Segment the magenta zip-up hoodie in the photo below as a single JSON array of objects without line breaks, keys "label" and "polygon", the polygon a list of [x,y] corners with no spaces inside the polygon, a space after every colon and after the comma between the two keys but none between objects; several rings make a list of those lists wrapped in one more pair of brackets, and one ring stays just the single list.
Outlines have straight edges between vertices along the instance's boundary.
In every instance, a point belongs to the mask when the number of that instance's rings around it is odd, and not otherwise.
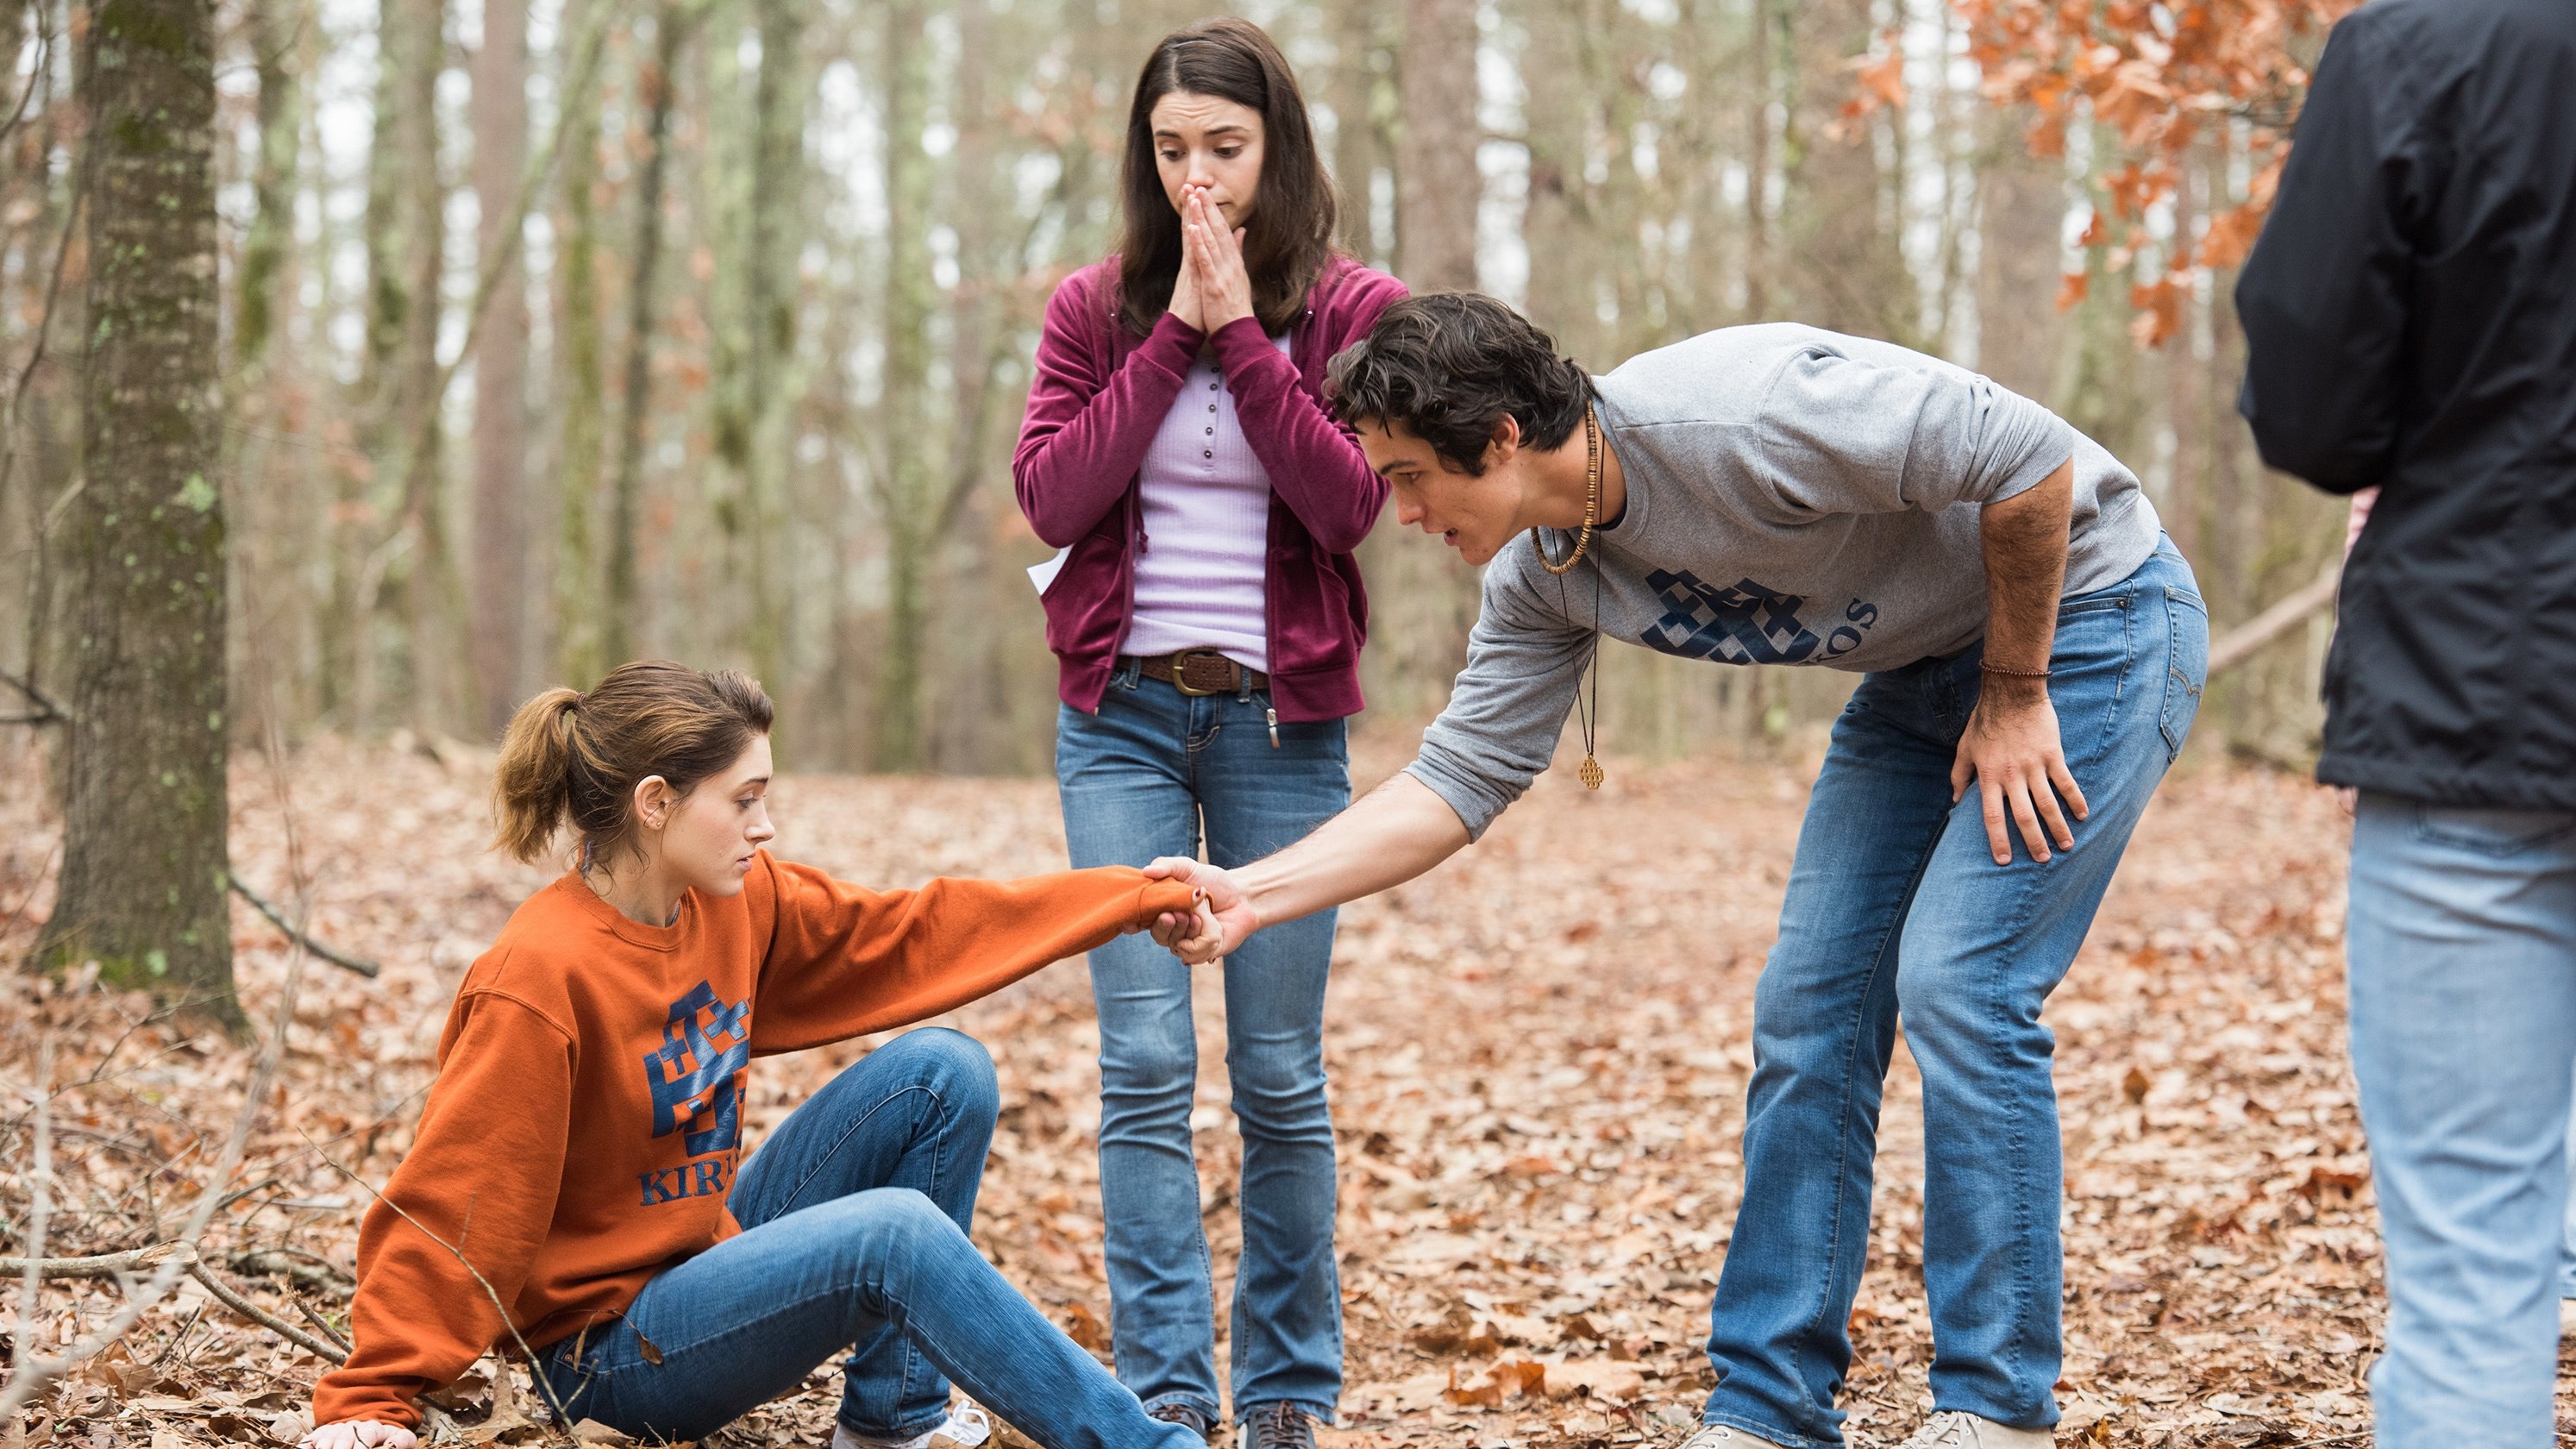
[{"label": "magenta zip-up hoodie", "polygon": [[1140,465],[1203,344],[1213,346],[1247,441],[1271,480],[1265,587],[1272,704],[1282,722],[1346,717],[1363,707],[1357,665],[1366,636],[1367,600],[1353,551],[1376,522],[1389,486],[1370,470],[1353,433],[1324,414],[1321,388],[1331,356],[1365,335],[1385,306],[1406,294],[1402,282],[1346,258],[1333,258],[1290,327],[1290,350],[1283,356],[1251,317],[1203,334],[1165,313],[1148,335],[1138,339],[1114,315],[1119,259],[1115,256],[1067,276],[1048,303],[1013,471],[1019,505],[1044,543],[1072,550],[1044,592],[1048,644],[1060,661],[1059,696],[1070,707],[1095,714],[1131,618],[1134,556],[1143,546]]}]

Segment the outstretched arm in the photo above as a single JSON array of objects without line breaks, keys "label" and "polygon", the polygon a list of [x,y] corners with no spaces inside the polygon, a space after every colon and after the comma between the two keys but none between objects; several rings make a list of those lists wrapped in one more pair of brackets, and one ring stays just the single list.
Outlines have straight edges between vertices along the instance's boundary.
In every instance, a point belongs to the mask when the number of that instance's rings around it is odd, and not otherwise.
[{"label": "outstretched arm", "polygon": [[[1189,964],[1202,964],[1235,948],[1254,931],[1402,884],[1428,871],[1469,843],[1468,830],[1452,806],[1413,776],[1399,773],[1299,842],[1267,858],[1230,872],[1187,858],[1164,858],[1149,865],[1147,876],[1183,880],[1205,890],[1215,929],[1207,929],[1204,917],[1166,916],[1155,933]],[[1187,938],[1175,934],[1195,919],[1200,923]]]}]

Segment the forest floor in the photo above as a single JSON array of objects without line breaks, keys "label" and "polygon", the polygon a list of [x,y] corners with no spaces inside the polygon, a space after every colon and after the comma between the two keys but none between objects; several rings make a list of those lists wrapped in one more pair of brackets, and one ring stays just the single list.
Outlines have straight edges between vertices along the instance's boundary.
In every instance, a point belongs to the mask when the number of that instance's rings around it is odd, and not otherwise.
[{"label": "forest floor", "polygon": [[[1712,1379],[1700,1346],[1738,1195],[1752,989],[1768,945],[1812,762],[1619,766],[1595,797],[1555,772],[1481,844],[1427,879],[1344,911],[1326,1045],[1340,1139],[1342,1278],[1349,1354],[1339,1445],[1578,1446],[1679,1443]],[[2068,1176],[2063,1444],[2284,1446],[2360,1443],[2382,1310],[2368,1173],[2342,1042],[2343,819],[2323,791],[2280,774],[2187,763],[2150,812],[2071,977],[2051,1002]],[[489,855],[479,761],[320,744],[279,770],[245,761],[236,786],[236,867],[275,898],[292,895],[289,832],[310,883],[314,934],[385,965],[374,982],[316,963],[305,968],[284,1058],[206,1252],[231,1283],[286,1320],[339,1322],[366,1188],[382,1182],[407,1144],[450,991],[538,875]],[[155,1242],[183,1216],[237,1115],[254,1051],[145,1020],[141,998],[45,986],[10,972],[0,1007],[0,1211],[18,1252],[40,1043],[53,1043],[54,1253],[110,1251]],[[948,1018],[994,1048],[1004,1103],[975,1236],[1015,1282],[1084,1344],[1106,1350],[1096,1163],[1096,1038],[1084,972],[1066,964]],[[182,1289],[43,1405],[30,1441],[91,1446],[293,1441],[319,1360],[236,1317],[182,1278]],[[1062,836],[1049,783],[786,776],[773,795],[782,853],[874,885],[907,885],[936,874],[1026,874],[1062,864]],[[1919,1092],[1901,1049],[1886,1106],[1869,1268],[1852,1321],[1858,1351],[1846,1397],[1856,1444],[1892,1445],[1926,1410]],[[1199,1162],[1221,1293],[1238,1243],[1220,991],[1200,992]],[[58,838],[25,785],[0,788],[0,958],[23,953],[49,896]],[[861,1042],[763,1062],[754,1075],[754,1137],[867,1047]],[[721,1444],[826,1442],[836,1369],[713,1440]],[[235,914],[239,973],[254,1017],[275,1011],[289,958],[278,935],[245,908]],[[51,1283],[34,1348],[51,1351],[107,1317],[115,1287]],[[454,1396],[466,1439],[530,1438],[509,1402],[491,1417],[488,1380]],[[1402,759],[1363,751],[1363,783]]]}]

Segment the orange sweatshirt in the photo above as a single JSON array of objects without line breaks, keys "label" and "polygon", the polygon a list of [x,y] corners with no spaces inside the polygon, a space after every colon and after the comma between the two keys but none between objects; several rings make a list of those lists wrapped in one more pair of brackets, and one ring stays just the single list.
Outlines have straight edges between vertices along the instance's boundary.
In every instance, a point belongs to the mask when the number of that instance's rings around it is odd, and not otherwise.
[{"label": "orange sweatshirt", "polygon": [[736,897],[684,896],[675,925],[662,929],[629,920],[570,873],[524,903],[464,979],[438,1045],[439,1068],[412,1147],[362,1225],[350,1359],[316,1386],[314,1420],[417,1424],[416,1395],[453,1380],[507,1333],[496,1297],[528,1344],[539,1348],[621,1311],[655,1273],[740,1231],[725,1204],[741,1154],[740,1119],[749,1056],[810,1047],[935,1016],[1170,911],[1190,910],[1191,888],[1108,867],[1007,882],[938,879],[915,891],[872,892],[762,853]]}]

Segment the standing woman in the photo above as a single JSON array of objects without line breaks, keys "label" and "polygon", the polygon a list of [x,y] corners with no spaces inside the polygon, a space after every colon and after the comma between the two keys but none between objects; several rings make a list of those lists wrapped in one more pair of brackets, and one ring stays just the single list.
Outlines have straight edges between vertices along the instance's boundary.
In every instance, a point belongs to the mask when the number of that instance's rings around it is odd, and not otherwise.
[{"label": "standing woman", "polygon": [[[1049,645],[1060,659],[1059,780],[1072,859],[1086,866],[1208,853],[1221,866],[1254,860],[1296,839],[1348,803],[1344,718],[1357,711],[1367,601],[1352,552],[1375,522],[1389,490],[1320,401],[1325,365],[1405,289],[1332,250],[1336,207],[1295,77],[1257,25],[1226,17],[1174,31],[1146,61],[1132,104],[1123,168],[1124,236],[1119,254],[1067,277],[1049,303],[1014,471],[1018,499],[1041,539],[1066,551],[1044,593]],[[1332,1418],[1342,1378],[1333,1142],[1321,1053],[1321,1016],[1335,920],[1326,911],[1252,941],[1226,961],[1228,1064],[1243,1143],[1243,1245],[1231,1321],[1232,1403],[1252,1449],[1312,1444],[1311,1420]],[[1090,956],[1102,1041],[1101,1167],[1117,1373],[1154,1414],[1206,1434],[1219,1419],[1211,1275],[1190,1126],[1197,1060],[1189,974],[1170,953],[1111,944]]]}]

